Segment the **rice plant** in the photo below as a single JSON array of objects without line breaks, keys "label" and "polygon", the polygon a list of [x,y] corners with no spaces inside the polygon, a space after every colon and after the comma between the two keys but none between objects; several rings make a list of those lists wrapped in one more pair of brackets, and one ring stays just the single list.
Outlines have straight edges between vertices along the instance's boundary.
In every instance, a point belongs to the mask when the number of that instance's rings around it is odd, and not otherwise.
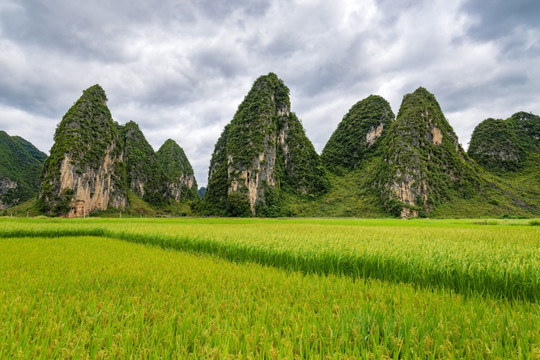
[{"label": "rice plant", "polygon": [[[208,255],[197,255],[101,237],[70,236],[59,237],[1,238],[0,246],[0,358],[206,358],[226,359],[249,358],[276,359],[440,358],[537,358],[540,353],[540,309],[538,303],[522,300],[494,299],[478,293],[464,296],[442,288],[426,289],[410,284],[370,279],[358,281],[350,276],[305,274],[247,262],[236,263]],[[117,223],[80,223],[79,231],[105,225],[108,232],[121,225]],[[60,228],[76,224],[70,231],[77,230],[77,222],[58,221]],[[49,222],[40,223],[28,222],[26,232]],[[298,245],[295,251],[302,251],[305,258],[309,257],[306,248]],[[148,237],[140,239],[152,239],[155,234],[142,232]],[[162,222],[177,229],[181,225]],[[125,222],[123,232],[130,232]],[[48,235],[56,234],[51,227]]]}]

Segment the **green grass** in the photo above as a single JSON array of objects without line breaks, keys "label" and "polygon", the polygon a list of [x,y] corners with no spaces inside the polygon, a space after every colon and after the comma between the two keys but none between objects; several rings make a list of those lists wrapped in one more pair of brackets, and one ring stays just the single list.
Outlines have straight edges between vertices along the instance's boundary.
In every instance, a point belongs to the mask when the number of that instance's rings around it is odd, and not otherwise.
[{"label": "green grass", "polygon": [[41,211],[38,204],[37,198],[32,198],[22,203],[10,208],[0,211],[0,215],[9,216],[20,217],[24,217],[28,216],[30,217],[34,217],[42,215]]},{"label": "green grass", "polygon": [[252,262],[293,271],[325,275],[329,274],[342,275],[355,279],[377,279],[399,283],[408,283],[425,288],[442,288],[467,295],[479,294],[497,299],[523,299],[537,303],[540,292],[540,228],[529,225],[530,220],[499,220],[495,223],[482,220],[405,220],[297,219],[153,219],[8,219],[0,220],[0,237],[36,236],[41,237],[70,236],[101,236],[196,253],[203,253],[238,262]]},{"label": "green grass", "polygon": [[[532,359],[540,357],[540,310],[538,304],[523,300],[494,299],[476,294],[464,296],[442,289],[422,289],[410,284],[373,280],[357,281],[349,277],[306,275],[251,263],[233,263],[208,255],[201,256],[97,237],[66,237],[59,238],[1,238],[0,243],[0,320],[0,358],[217,358],[221,359],[252,358],[278,359],[289,358],[371,359],[394,358],[467,358]],[[59,232],[82,227],[138,227],[152,226],[155,230],[167,226],[169,231],[181,232],[183,227],[202,227],[207,231],[228,225],[233,227],[286,225],[278,222],[212,220],[207,223],[197,220],[181,222],[155,221],[104,221],[94,222],[49,220],[12,222],[1,220],[2,232],[8,227],[33,230],[53,225]],[[403,222],[404,226],[391,222],[372,220],[362,226],[363,230],[387,226],[395,230],[416,229],[415,223]],[[354,222],[334,220],[319,224],[322,229],[335,230],[336,226],[360,226]],[[444,223],[437,228],[446,232],[456,228],[487,229],[465,223]],[[520,225],[514,227],[498,224],[500,230],[526,229]],[[314,225],[309,221],[298,221],[297,226]]]},{"label": "green grass", "polygon": [[526,164],[523,168],[516,172],[503,172],[498,175],[482,170],[482,176],[488,181],[488,185],[483,192],[470,199],[457,198],[447,202],[437,207],[431,216],[436,217],[454,217],[458,216],[463,218],[472,217],[525,217],[538,216],[540,213],[540,173],[539,169],[540,159],[540,154],[530,154],[526,160]]},{"label": "green grass", "polygon": [[383,209],[382,203],[373,192],[368,183],[369,180],[365,178],[366,170],[364,169],[358,171],[352,171],[339,176],[331,173],[327,173],[330,183],[330,188],[328,192],[318,198],[309,200],[285,194],[283,206],[292,216],[342,217],[358,217],[379,218],[388,216]]}]

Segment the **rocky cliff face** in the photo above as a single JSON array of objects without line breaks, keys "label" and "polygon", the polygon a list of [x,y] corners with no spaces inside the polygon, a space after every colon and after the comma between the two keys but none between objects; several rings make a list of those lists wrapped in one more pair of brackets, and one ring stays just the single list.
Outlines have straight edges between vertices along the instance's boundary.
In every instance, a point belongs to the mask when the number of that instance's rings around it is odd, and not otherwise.
[{"label": "rocky cliff face", "polygon": [[38,194],[39,182],[39,177],[46,155],[40,151],[23,138],[16,136],[9,136],[5,131],[0,131],[0,209],[8,208],[30,199]]},{"label": "rocky cliff face", "polygon": [[388,102],[380,96],[372,95],[355,104],[344,117],[328,141],[321,155],[323,162],[327,168],[337,173],[353,170],[359,167],[365,159],[376,152],[394,120],[394,115]]},{"label": "rocky cliff face", "polygon": [[5,209],[14,205],[21,200],[17,198],[11,199],[6,199],[7,195],[16,190],[18,186],[17,182],[14,181],[8,178],[0,178],[0,209]]},{"label": "rocky cliff face", "polygon": [[473,195],[481,181],[478,172],[458,142],[457,137],[444,116],[434,96],[422,87],[413,92],[404,96],[396,121],[392,125],[382,144],[383,152],[383,161],[380,165],[378,177],[378,185],[388,211],[403,217],[418,216],[420,212],[427,214],[437,205],[454,196],[465,197]]},{"label": "rocky cliff face", "polygon": [[194,201],[199,199],[198,188],[194,175],[193,169],[182,148],[172,139],[168,139],[157,152],[157,157],[163,171],[169,191],[172,197],[176,202],[180,202],[184,200],[190,200]]},{"label": "rocky cliff face", "polygon": [[97,84],[82,92],[83,94],[64,116],[57,129],[54,136],[55,142],[47,159],[44,166],[40,191],[40,200],[44,211],[50,214],[73,216],[83,216],[95,210],[104,210],[109,207],[124,208],[127,204],[125,189],[125,168],[123,156],[123,147],[119,132],[106,105],[107,98],[102,88]]},{"label": "rocky cliff face", "polygon": [[325,189],[325,176],[320,164],[320,160],[297,117],[290,109],[289,90],[275,74],[271,73],[256,80],[251,90],[240,105],[231,123],[226,126],[215,147],[210,166],[208,191],[205,197],[205,202],[211,211],[232,215],[260,214],[265,215],[269,211],[276,211],[279,201],[279,194],[281,190],[304,195],[320,193]]},{"label": "rocky cliff face", "polygon": [[480,123],[473,132],[469,147],[468,154],[481,165],[488,170],[496,173],[507,172],[514,172],[522,168],[526,165],[526,160],[531,154],[540,152],[540,117],[533,114],[520,112],[505,120],[489,118]]},{"label": "rocky cliff face", "polygon": [[107,149],[102,161],[97,168],[90,166],[86,166],[82,168],[74,162],[70,154],[66,155],[61,163],[60,172],[60,193],[73,189],[71,207],[67,215],[69,217],[84,216],[95,210],[105,210],[109,207],[119,208],[123,208],[127,205],[122,188],[115,189],[115,185],[118,186],[115,181],[117,164],[123,160],[123,154],[111,155],[116,144],[111,144]]}]

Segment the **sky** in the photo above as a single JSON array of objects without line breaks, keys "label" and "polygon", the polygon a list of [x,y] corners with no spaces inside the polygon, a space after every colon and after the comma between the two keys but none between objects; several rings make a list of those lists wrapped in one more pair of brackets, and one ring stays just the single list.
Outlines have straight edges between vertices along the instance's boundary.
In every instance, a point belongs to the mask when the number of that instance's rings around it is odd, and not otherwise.
[{"label": "sky", "polygon": [[165,0],[0,0],[0,130],[25,138],[47,154],[50,150],[56,125],[85,89],[97,83],[106,91],[112,116],[121,125],[131,120],[136,121],[155,151],[170,137],[182,146],[194,169],[199,186],[206,185],[210,158],[216,141],[258,76],[275,72],[290,89],[291,108],[301,120],[308,136],[319,153],[343,117],[354,104],[372,94],[384,96],[397,114],[403,96],[422,86],[434,94],[465,150],[475,126],[487,117],[507,118],[519,110],[540,114],[540,0],[400,0],[296,0],[226,0],[169,1]]}]

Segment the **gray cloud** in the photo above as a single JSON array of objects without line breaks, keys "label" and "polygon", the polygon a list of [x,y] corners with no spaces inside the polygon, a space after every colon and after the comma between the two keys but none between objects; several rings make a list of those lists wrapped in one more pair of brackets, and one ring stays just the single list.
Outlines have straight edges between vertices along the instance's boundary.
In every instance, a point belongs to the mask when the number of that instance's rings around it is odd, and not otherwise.
[{"label": "gray cloud", "polygon": [[512,1],[498,0],[469,0],[464,3],[462,9],[474,19],[474,23],[469,30],[468,34],[472,37],[481,40],[491,40],[505,37],[511,34],[517,28],[534,28],[538,29],[538,14],[540,14],[540,2],[533,0],[516,0]]},{"label": "gray cloud", "polygon": [[3,0],[0,8],[0,129],[26,138],[46,152],[50,147],[56,125],[85,88],[99,82],[106,91],[113,116],[118,122],[137,121],[155,150],[168,138],[173,138],[184,148],[194,168],[199,185],[206,184],[209,160],[216,140],[257,77],[272,71],[282,78],[291,90],[292,108],[302,120],[307,133],[319,152],[351,105],[373,93],[386,97],[397,114],[403,95],[422,85],[435,94],[462,143],[466,144],[475,125],[486,117],[506,117],[519,110],[540,113],[540,97],[535,80],[540,78],[540,27],[535,17],[540,11],[536,1],[492,1],[466,0],[451,2],[441,0],[425,1],[354,0],[318,1],[289,0],[181,1],[131,0],[76,2],[63,0],[33,1]]}]

